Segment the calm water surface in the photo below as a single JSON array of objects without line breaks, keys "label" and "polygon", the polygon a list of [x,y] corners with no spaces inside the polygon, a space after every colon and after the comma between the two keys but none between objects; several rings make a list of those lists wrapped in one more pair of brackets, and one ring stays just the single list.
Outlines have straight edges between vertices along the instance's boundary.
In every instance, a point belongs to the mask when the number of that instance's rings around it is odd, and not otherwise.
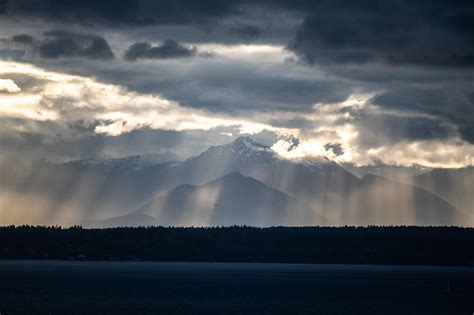
[{"label": "calm water surface", "polygon": [[375,266],[330,265],[212,263],[128,262],[72,262],[50,261],[0,261],[0,311],[2,315],[17,314],[256,314],[474,314],[474,268]]}]

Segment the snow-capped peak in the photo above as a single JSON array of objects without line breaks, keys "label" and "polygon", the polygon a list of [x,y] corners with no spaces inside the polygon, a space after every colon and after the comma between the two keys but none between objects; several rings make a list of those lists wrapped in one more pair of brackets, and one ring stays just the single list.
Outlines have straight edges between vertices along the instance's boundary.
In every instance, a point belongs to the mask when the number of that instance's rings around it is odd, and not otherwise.
[{"label": "snow-capped peak", "polygon": [[260,151],[270,151],[270,147],[267,146],[256,142],[251,138],[247,136],[243,136],[238,138],[231,143],[232,147],[233,147],[239,150]]},{"label": "snow-capped peak", "polygon": [[203,156],[213,156],[216,158],[220,158],[225,160],[230,159],[237,159],[243,162],[248,160],[254,157],[263,158],[267,160],[276,158],[276,155],[270,147],[256,142],[249,137],[239,137],[232,142],[224,145],[213,146],[198,156],[192,157],[187,160],[194,160],[202,157]]}]

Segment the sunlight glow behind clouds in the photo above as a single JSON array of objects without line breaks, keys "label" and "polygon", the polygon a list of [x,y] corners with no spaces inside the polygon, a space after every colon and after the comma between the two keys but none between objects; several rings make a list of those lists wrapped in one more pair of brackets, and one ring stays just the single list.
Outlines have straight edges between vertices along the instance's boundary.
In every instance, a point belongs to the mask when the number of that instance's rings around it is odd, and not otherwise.
[{"label": "sunlight glow behind clouds", "polygon": [[18,92],[22,90],[17,86],[13,80],[7,79],[0,79],[0,92],[1,92],[13,93]]},{"label": "sunlight glow behind clouds", "polygon": [[[0,118],[8,118],[42,122],[52,121],[62,126],[63,137],[72,132],[69,126],[79,122],[96,133],[108,136],[116,136],[143,128],[177,131],[197,130],[210,131],[219,128],[229,128],[229,132],[245,134],[257,134],[265,130],[275,133],[279,139],[271,148],[281,156],[290,159],[301,159],[325,156],[339,163],[351,163],[357,165],[370,165],[380,162],[392,165],[409,165],[418,164],[431,167],[460,167],[474,164],[473,159],[474,146],[459,139],[454,128],[448,139],[416,139],[394,142],[380,134],[373,134],[367,127],[364,120],[385,117],[425,117],[427,114],[404,111],[384,110],[370,102],[378,92],[353,94],[346,101],[331,104],[321,103],[315,104],[310,112],[281,112],[277,111],[248,114],[244,117],[237,115],[217,114],[204,110],[183,106],[158,94],[141,94],[117,85],[102,83],[92,78],[58,73],[23,63],[0,61],[0,77],[7,77],[12,74],[28,76],[43,81],[31,89],[23,89],[10,79],[2,80],[16,92],[0,95]],[[28,130],[28,124],[14,127],[25,132],[38,132],[38,130]],[[292,123],[285,126],[284,121],[304,121],[305,123]],[[365,137],[369,134],[372,142],[367,145]],[[290,142],[291,137],[298,139],[298,144]],[[329,149],[335,146],[340,148],[339,152]]]},{"label": "sunlight glow behind clouds", "polygon": [[215,115],[201,110],[182,107],[178,103],[167,100],[157,94],[138,94],[116,85],[100,83],[90,78],[56,73],[38,68],[30,65],[0,61],[0,74],[23,74],[48,81],[42,86],[37,88],[32,92],[27,92],[1,97],[1,107],[0,112],[3,117],[11,117],[38,120],[60,120],[65,123],[73,123],[79,120],[92,124],[97,124],[94,130],[98,133],[115,136],[138,129],[146,127],[156,129],[181,131],[188,130],[208,130],[219,127],[236,127],[243,133],[255,134],[265,130],[277,132],[287,132],[286,128],[276,128],[262,123],[220,115]]},{"label": "sunlight glow behind clouds", "polygon": [[296,58],[294,54],[286,50],[284,46],[260,45],[252,44],[254,45],[235,45],[213,44],[201,44],[197,46],[202,51],[214,52],[217,56],[221,56],[230,59],[252,61],[258,60],[262,62],[283,63],[288,58]]}]

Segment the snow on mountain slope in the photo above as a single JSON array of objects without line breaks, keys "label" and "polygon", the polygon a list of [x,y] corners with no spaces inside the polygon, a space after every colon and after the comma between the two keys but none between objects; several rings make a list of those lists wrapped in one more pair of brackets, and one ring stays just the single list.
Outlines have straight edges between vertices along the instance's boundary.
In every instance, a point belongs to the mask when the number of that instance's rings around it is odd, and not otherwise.
[{"label": "snow on mountain slope", "polygon": [[256,143],[249,138],[241,137],[229,144],[212,147],[199,155],[188,160],[169,170],[175,173],[174,177],[190,184],[201,184],[220,177],[231,172],[239,172],[244,175],[253,177],[269,186],[279,190],[294,197],[309,199],[319,198],[328,193],[339,193],[358,185],[360,180],[335,163],[326,159],[307,161],[295,161],[284,159],[279,156],[267,146]]},{"label": "snow on mountain slope", "polygon": [[[35,218],[41,218],[57,224],[74,221],[92,220],[122,216],[164,194],[174,191],[170,196],[178,196],[174,188],[199,191],[199,196],[211,200],[216,196],[203,194],[197,187],[205,186],[232,173],[240,173],[246,179],[238,181],[276,200],[283,200],[279,194],[268,194],[268,189],[273,189],[298,202],[289,202],[297,210],[302,204],[311,208],[311,213],[317,213],[326,219],[325,224],[392,224],[449,224],[456,222],[457,212],[452,206],[428,191],[415,189],[410,185],[398,183],[389,183],[382,180],[371,181],[359,179],[337,164],[323,157],[311,160],[288,160],[280,157],[269,147],[255,142],[247,137],[241,137],[231,143],[212,147],[198,155],[183,162],[156,164],[138,156],[104,161],[82,160],[59,164],[44,161],[36,163],[31,169],[22,172],[20,167],[3,167],[0,171],[0,184],[10,197],[0,205],[7,210],[11,208],[29,218],[31,207],[15,202],[16,195],[8,192],[21,191],[24,200],[40,200],[35,205]],[[222,194],[216,187],[213,194],[225,196],[235,204],[234,211],[222,211],[217,213],[230,213],[228,217],[236,222],[253,222],[241,209],[268,209],[263,205],[268,205],[282,212],[278,205],[269,201],[269,197],[256,198],[254,191],[249,191],[250,199],[239,193],[236,199],[228,189]],[[461,187],[460,194],[464,196],[471,194],[465,190],[470,177],[459,186],[448,184],[453,187]],[[183,205],[184,209],[197,204],[201,199],[185,197],[192,203]],[[321,224],[321,219],[306,219],[303,224]],[[248,220],[240,221],[235,215],[240,213]],[[456,182],[457,173],[450,176],[450,183]],[[425,188],[438,193],[440,186]],[[291,224],[295,221],[288,220],[281,224]],[[432,178],[438,186],[441,180]],[[257,185],[252,181],[257,181],[267,189]],[[217,222],[231,222],[220,218]],[[44,222],[39,220],[26,223]]]}]

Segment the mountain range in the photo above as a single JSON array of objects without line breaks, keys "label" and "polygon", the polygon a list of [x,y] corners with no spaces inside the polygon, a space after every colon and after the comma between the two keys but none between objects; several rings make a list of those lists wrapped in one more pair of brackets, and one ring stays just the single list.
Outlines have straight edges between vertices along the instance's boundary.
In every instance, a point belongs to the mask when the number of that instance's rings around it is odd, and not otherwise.
[{"label": "mountain range", "polygon": [[270,226],[279,225],[472,225],[474,168],[433,170],[395,180],[372,174],[359,178],[340,165],[324,157],[298,161],[281,158],[269,147],[258,143],[247,137],[241,137],[228,144],[211,147],[202,153],[182,162],[158,163],[140,156],[100,161],[94,160],[81,160],[62,163],[39,161],[29,166],[12,163],[0,169],[0,208],[1,222],[43,224],[81,224],[95,227],[151,225],[191,226],[242,225]]}]

